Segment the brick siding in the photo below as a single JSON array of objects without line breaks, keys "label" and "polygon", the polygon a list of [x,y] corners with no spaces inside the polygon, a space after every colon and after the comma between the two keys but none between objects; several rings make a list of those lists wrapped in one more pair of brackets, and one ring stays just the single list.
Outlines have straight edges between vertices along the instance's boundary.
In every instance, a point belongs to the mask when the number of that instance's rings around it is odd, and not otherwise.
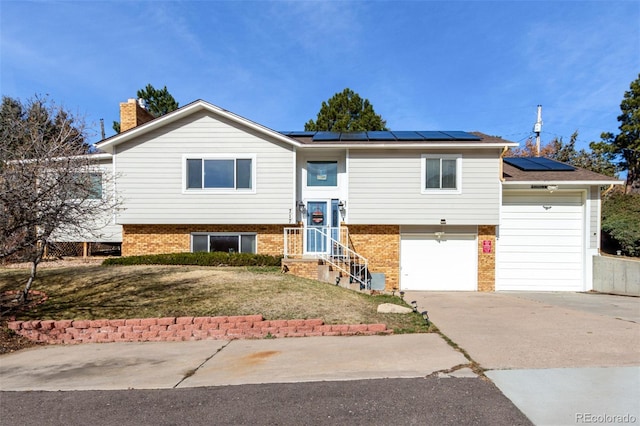
[{"label": "brick siding", "polygon": [[153,115],[146,110],[140,107],[135,99],[130,99],[125,103],[120,103],[120,131],[124,132],[154,119]]},{"label": "brick siding", "polygon": [[[495,253],[496,247],[496,226],[480,225],[482,226],[478,226],[478,291],[485,292],[491,292],[495,291],[496,261],[496,257]],[[485,253],[483,249],[485,244],[486,245],[488,253]]]},{"label": "brick siding", "polygon": [[316,280],[318,279],[319,272],[318,271],[319,262],[318,259],[283,259],[282,262],[283,272],[289,273],[295,276]]},{"label": "brick siding", "polygon": [[284,250],[284,228],[291,225],[123,225],[122,256],[171,253],[189,252],[191,242],[190,235],[194,232],[248,232],[257,234],[257,252],[261,254],[274,255],[282,255]]},{"label": "brick siding", "polygon": [[385,273],[385,290],[390,291],[399,288],[400,250],[400,227],[397,225],[348,225],[351,248],[368,260],[370,272],[375,273]]}]

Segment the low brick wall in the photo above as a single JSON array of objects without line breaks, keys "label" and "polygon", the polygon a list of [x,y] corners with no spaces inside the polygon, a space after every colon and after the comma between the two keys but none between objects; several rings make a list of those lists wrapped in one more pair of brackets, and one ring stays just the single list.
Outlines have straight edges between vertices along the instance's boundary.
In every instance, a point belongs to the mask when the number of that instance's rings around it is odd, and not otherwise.
[{"label": "low brick wall", "polygon": [[386,324],[325,325],[322,319],[290,320],[264,320],[261,314],[245,316],[197,317],[179,317],[105,320],[42,320],[9,322],[8,327],[17,333],[33,341],[54,344],[98,343],[121,342],[182,341],[195,340],[225,340],[251,338],[286,337],[327,336],[392,334],[393,330],[388,330]]}]

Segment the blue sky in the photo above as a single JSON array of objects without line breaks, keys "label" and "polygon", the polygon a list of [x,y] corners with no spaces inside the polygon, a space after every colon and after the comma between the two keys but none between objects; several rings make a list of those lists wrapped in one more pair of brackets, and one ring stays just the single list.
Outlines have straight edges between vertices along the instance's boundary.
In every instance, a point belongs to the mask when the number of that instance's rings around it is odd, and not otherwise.
[{"label": "blue sky", "polygon": [[543,143],[561,135],[566,142],[575,129],[579,131],[578,147],[585,147],[604,131],[617,132],[620,101],[640,72],[640,1],[171,1],[1,1],[0,6],[0,86],[2,95],[23,99],[44,93],[76,114],[83,115],[94,131],[93,141],[99,140],[99,119],[104,117],[107,136],[112,135],[111,122],[119,119],[118,105],[149,83],[158,88],[166,86],[181,106],[200,98],[275,130],[302,130],[305,122],[316,117],[322,102],[348,87],[369,100],[391,130],[455,130],[480,131],[522,143],[531,135],[538,103],[543,106]]}]

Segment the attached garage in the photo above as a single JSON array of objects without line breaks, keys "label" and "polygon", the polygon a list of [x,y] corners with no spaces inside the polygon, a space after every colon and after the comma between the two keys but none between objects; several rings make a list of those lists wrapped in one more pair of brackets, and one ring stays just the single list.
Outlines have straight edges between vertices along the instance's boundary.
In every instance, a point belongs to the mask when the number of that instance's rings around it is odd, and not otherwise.
[{"label": "attached garage", "polygon": [[498,230],[496,290],[557,291],[585,291],[585,207],[584,192],[554,192],[529,190],[518,192],[505,191],[503,195],[501,222]]},{"label": "attached garage", "polygon": [[460,291],[477,291],[477,236],[473,234],[451,233],[430,233],[426,234],[401,234],[400,267],[400,285],[402,290]]}]

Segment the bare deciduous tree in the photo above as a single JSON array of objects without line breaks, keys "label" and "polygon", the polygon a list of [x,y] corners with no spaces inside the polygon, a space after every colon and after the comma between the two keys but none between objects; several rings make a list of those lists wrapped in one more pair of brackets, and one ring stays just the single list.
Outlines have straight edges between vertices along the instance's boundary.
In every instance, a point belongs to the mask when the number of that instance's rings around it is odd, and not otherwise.
[{"label": "bare deciduous tree", "polygon": [[63,108],[47,98],[36,97],[24,103],[11,98],[3,97],[0,113],[0,260],[16,254],[31,262],[31,273],[20,296],[23,302],[27,300],[39,264],[42,260],[46,245],[54,235],[70,233],[84,236],[88,242],[110,219],[117,204],[113,189],[113,177],[96,165],[100,154],[91,154],[86,142],[86,127],[83,119],[74,117]]}]

